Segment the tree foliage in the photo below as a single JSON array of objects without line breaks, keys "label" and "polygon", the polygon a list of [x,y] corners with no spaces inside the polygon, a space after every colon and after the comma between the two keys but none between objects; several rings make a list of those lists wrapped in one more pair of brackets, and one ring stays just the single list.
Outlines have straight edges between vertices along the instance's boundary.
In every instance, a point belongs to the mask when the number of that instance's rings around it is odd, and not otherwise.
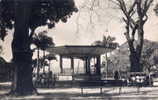
[{"label": "tree foliage", "polygon": [[145,48],[147,49],[144,49],[143,53],[142,51],[142,62],[141,62],[144,68],[145,70],[145,68],[148,69],[149,73],[151,71],[152,67],[157,65],[158,63],[158,54],[157,56],[158,51],[156,42],[152,42],[148,45],[149,46]]},{"label": "tree foliage", "polygon": [[[40,26],[47,25],[49,29],[55,26],[55,23],[59,22],[61,20],[62,22],[66,22],[68,18],[72,15],[72,13],[77,11],[77,8],[75,7],[74,0],[31,0],[33,1],[28,0],[24,0],[23,3],[28,2],[29,2],[33,5],[32,6],[31,14],[29,22],[29,27],[32,31],[31,37],[35,29]],[[15,5],[19,6],[20,5],[18,1],[16,3],[15,1],[17,0],[0,0],[0,36],[2,40],[3,40],[7,33],[7,29],[12,29],[14,28],[15,18]]]},{"label": "tree foliage", "polygon": [[76,22],[76,33],[80,33],[82,31],[91,32],[89,33],[94,33],[98,32],[98,27],[99,29],[99,31],[106,32],[104,31],[109,29],[109,25],[110,25],[113,19],[114,21],[117,17],[116,14],[118,15],[116,10],[113,9],[114,4],[111,1],[113,0],[83,0],[79,3],[78,7],[79,11],[77,15]]},{"label": "tree foliage", "polygon": [[93,43],[92,44],[92,45],[97,46],[104,46],[104,47],[116,49],[119,45],[117,42],[114,42],[116,38],[111,36],[106,36],[108,37],[104,36],[103,37],[102,41],[98,40]]},{"label": "tree foliage", "polygon": [[55,45],[52,38],[46,35],[47,31],[43,31],[41,32],[37,35],[36,33],[32,40],[32,43],[36,45],[37,47],[38,48],[42,50],[44,50],[49,47],[54,47]]},{"label": "tree foliage", "polygon": [[[32,42],[32,38],[35,34],[35,30],[37,27],[47,25],[49,29],[50,28],[53,28],[57,22],[62,21],[62,22],[66,22],[68,18],[72,15],[73,12],[77,11],[77,8],[75,7],[74,0],[0,0],[0,37],[3,41],[7,34],[7,30],[14,29],[14,32],[12,44],[11,43],[12,52],[14,67],[14,78],[12,84],[12,88],[10,92],[12,94],[18,94],[20,95],[31,94],[37,91],[36,90],[33,86],[32,77],[32,51],[30,47],[30,46]],[[44,44],[50,43],[51,39],[46,37],[45,35],[41,35],[42,39],[43,42],[42,46],[42,50],[43,49],[49,45],[43,45]]]},{"label": "tree foliage", "polygon": [[156,15],[158,16],[158,5],[157,3],[154,9]]}]

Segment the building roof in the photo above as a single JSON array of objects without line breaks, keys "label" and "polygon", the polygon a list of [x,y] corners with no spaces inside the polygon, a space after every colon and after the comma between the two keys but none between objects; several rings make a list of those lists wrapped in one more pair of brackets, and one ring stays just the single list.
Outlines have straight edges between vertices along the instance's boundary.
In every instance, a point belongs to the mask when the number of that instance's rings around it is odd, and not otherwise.
[{"label": "building roof", "polygon": [[83,46],[79,45],[67,45],[65,46],[61,46],[49,48],[46,50],[49,51],[51,53],[61,55],[65,57],[85,57],[98,56],[105,53],[111,51],[109,50],[113,49],[112,47],[106,48],[102,46],[96,46],[82,45]]}]

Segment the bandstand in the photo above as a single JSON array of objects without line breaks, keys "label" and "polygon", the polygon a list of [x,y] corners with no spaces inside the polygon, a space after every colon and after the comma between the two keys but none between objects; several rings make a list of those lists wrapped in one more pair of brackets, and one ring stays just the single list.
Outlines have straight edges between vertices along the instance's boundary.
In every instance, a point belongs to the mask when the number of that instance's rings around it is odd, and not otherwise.
[{"label": "bandstand", "polygon": [[[48,51],[53,54],[59,55],[60,59],[59,61],[59,65],[61,70],[61,74],[64,75],[64,71],[63,68],[64,70],[63,60],[64,58],[69,59],[70,59],[71,63],[70,65],[71,67],[72,72],[73,80],[78,77],[88,80],[92,80],[92,79],[96,80],[100,80],[101,78],[101,55],[107,52],[109,52],[116,48],[116,45],[100,46],[83,45],[67,45],[65,46],[61,46],[50,48],[46,51]],[[84,63],[84,74],[78,74],[74,72],[74,59],[79,59],[83,61]],[[91,71],[92,67],[93,67],[93,71],[92,73],[92,69]],[[93,63],[92,61],[93,58]],[[94,65],[94,66],[90,66],[93,65]]]}]

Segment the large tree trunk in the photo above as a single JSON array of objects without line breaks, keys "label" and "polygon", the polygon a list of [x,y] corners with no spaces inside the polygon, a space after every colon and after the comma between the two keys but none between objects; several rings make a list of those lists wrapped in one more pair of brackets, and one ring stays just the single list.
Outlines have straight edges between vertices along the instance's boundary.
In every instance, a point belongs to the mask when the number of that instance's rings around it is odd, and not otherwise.
[{"label": "large tree trunk", "polygon": [[143,66],[141,66],[141,57],[143,46],[144,41],[144,37],[143,24],[140,23],[138,30],[138,39],[136,44],[137,44],[135,49],[134,46],[135,48],[134,43],[129,43],[130,49],[130,59],[131,67],[130,71],[133,72],[141,72],[143,70]]},{"label": "large tree trunk", "polygon": [[130,71],[133,72],[140,72],[141,71],[140,58],[136,53],[137,52],[133,52],[132,54],[131,52],[130,58],[130,62],[131,66],[130,69],[131,67]]},{"label": "large tree trunk", "polygon": [[45,50],[43,50],[43,63],[42,65],[43,69],[44,74],[45,72]]},{"label": "large tree trunk", "polygon": [[33,94],[34,90],[32,79],[32,52],[30,48],[29,33],[29,19],[31,8],[29,3],[27,2],[19,1],[19,4],[16,4],[15,9],[15,29],[12,44],[12,48],[13,62],[15,66],[14,76],[14,80],[13,80],[11,93],[19,95]]}]

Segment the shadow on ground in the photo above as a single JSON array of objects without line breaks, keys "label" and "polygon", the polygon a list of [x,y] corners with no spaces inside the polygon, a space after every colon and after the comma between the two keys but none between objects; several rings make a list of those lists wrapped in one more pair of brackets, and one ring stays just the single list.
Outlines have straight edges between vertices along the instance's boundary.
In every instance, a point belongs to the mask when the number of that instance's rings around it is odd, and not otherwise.
[{"label": "shadow on ground", "polygon": [[104,94],[106,93],[102,94],[97,93],[83,94],[84,95],[73,93],[69,93],[61,92],[59,93],[40,93],[39,95],[35,95],[23,97],[22,96],[20,97],[6,96],[2,95],[4,96],[0,98],[0,100],[157,100],[158,98],[156,97],[145,97],[147,96],[143,97],[145,96],[137,97],[136,96],[130,97],[132,96],[128,97],[129,96],[124,97],[118,94]]},{"label": "shadow on ground", "polygon": [[[158,89],[157,87],[153,89],[140,89],[139,93],[136,93],[136,88],[132,88],[135,90],[129,89],[129,91],[119,93],[118,90],[118,88],[107,88],[103,89],[103,93],[101,95],[99,90],[98,90],[94,92],[93,93],[90,89],[83,92],[85,93],[81,94],[81,92],[79,88],[72,88],[72,90],[71,92],[71,88],[61,88],[43,89],[39,89],[39,93],[38,95],[24,96],[15,97],[17,96],[11,96],[5,95],[9,90],[10,89],[10,85],[1,85],[0,83],[0,100],[158,100]],[[128,89],[127,86],[126,88]],[[123,89],[122,90],[123,92]]]}]

